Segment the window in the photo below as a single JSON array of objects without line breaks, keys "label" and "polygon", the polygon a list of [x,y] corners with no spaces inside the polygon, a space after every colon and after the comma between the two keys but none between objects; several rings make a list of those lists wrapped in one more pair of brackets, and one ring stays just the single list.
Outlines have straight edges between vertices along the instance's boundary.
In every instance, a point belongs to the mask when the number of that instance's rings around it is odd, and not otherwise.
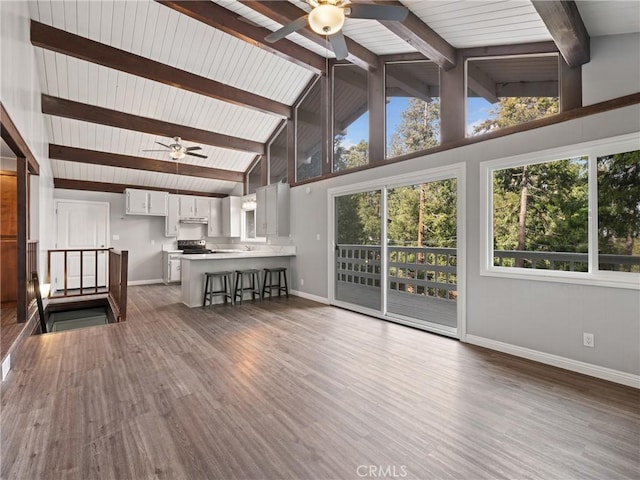
[{"label": "window", "polygon": [[301,181],[322,175],[322,90],[320,81],[316,81],[304,98],[297,107],[296,122],[296,175],[297,181]]},{"label": "window", "polygon": [[386,121],[386,157],[389,158],[427,149],[439,145],[440,139],[439,67],[430,61],[415,61],[386,63],[385,70]]},{"label": "window", "polygon": [[269,146],[269,184],[278,183],[282,181],[287,181],[287,165],[288,161],[287,140],[287,129],[286,124],[280,131],[273,141]]},{"label": "window", "polygon": [[341,171],[368,164],[369,115],[368,110],[368,77],[366,71],[355,65],[334,65],[333,74],[333,172]]},{"label": "window", "polygon": [[262,186],[262,173],[261,171],[262,159],[259,159],[253,166],[250,170],[247,176],[247,193],[250,194],[255,193],[257,187]]},{"label": "window", "polygon": [[[538,154],[481,163],[483,202],[483,249],[487,254],[482,273],[490,275],[523,276],[540,279],[640,287],[640,165],[637,135],[590,143]],[[590,218],[589,211],[598,213]]]},{"label": "window", "polygon": [[528,122],[536,119],[559,113],[558,60],[556,53],[546,55],[537,55],[468,59],[466,65],[467,94],[466,109],[466,122],[467,136],[479,135],[489,131]]}]

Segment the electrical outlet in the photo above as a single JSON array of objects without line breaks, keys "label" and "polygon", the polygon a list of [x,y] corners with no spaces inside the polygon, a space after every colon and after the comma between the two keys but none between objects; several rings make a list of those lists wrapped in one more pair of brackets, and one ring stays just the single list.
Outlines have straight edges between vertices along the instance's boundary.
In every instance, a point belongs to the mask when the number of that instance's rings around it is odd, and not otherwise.
[{"label": "electrical outlet", "polygon": [[300,285],[303,286],[304,286],[304,279],[301,278],[300,281]]},{"label": "electrical outlet", "polygon": [[594,343],[594,334],[590,333],[583,333],[583,345],[587,347],[593,348],[595,346]]}]

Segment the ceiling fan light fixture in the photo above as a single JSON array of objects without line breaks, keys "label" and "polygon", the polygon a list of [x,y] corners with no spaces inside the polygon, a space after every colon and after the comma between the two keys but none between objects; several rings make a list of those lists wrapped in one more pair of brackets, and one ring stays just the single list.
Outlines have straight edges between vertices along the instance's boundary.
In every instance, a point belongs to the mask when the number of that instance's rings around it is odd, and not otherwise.
[{"label": "ceiling fan light fixture", "polygon": [[343,9],[335,5],[329,3],[325,3],[319,5],[310,12],[308,18],[309,25],[313,31],[321,35],[330,35],[339,31],[343,26],[345,20],[344,11]]},{"label": "ceiling fan light fixture", "polygon": [[177,150],[172,149],[170,152],[170,157],[176,160],[177,160],[181,159],[185,157],[185,153],[180,149],[180,150],[175,149]]}]

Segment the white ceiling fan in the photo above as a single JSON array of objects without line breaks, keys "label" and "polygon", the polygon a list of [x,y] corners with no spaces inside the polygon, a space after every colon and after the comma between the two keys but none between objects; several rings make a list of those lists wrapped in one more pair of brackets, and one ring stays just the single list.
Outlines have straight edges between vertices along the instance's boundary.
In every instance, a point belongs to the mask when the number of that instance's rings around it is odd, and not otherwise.
[{"label": "white ceiling fan", "polygon": [[266,42],[273,43],[284,38],[288,35],[301,29],[308,25],[316,33],[323,36],[327,36],[337,59],[342,60],[348,57],[348,50],[342,28],[346,18],[399,21],[403,21],[408,16],[408,9],[403,6],[367,4],[358,4],[350,3],[346,0],[306,0],[312,8],[310,13],[302,16],[285,26],[265,37]]},{"label": "white ceiling fan", "polygon": [[[168,149],[169,149],[169,155],[175,160],[181,159],[188,155],[200,158],[208,158],[207,156],[192,152],[203,149],[200,146],[186,147],[181,143],[181,138],[177,136],[173,138],[174,143],[167,145],[160,142],[154,142],[156,143]],[[166,150],[142,150],[145,152],[153,152],[164,151]]]}]

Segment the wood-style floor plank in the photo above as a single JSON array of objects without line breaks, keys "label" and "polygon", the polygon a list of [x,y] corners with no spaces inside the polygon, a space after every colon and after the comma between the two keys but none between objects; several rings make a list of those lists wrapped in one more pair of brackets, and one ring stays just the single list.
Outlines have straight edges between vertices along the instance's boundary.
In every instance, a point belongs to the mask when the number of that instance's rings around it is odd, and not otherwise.
[{"label": "wood-style floor plank", "polygon": [[444,479],[520,478],[605,479],[639,478],[640,466],[640,391],[458,342],[449,339],[294,297],[230,306],[190,309],[180,303],[180,290],[176,286],[154,285],[129,288],[128,322],[28,338],[2,389],[0,448],[1,457],[0,476],[4,479],[149,479],[355,479],[371,465],[386,468],[387,478]]}]

